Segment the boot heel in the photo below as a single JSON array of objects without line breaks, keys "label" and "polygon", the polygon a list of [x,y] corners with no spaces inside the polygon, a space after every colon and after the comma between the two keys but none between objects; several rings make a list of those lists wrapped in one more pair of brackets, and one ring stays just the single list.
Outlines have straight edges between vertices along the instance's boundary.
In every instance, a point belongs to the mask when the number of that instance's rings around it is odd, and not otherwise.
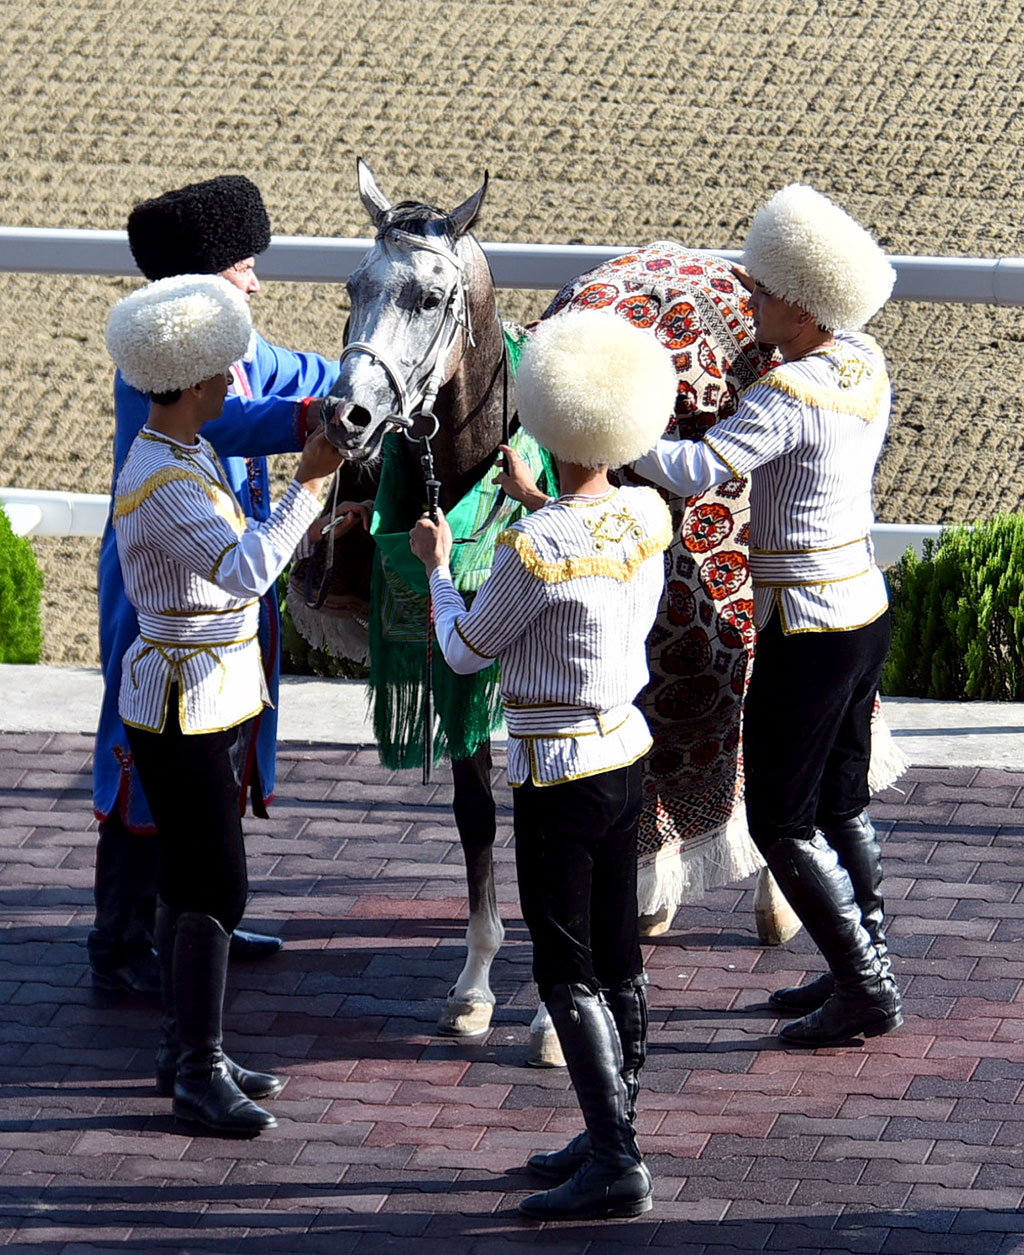
[{"label": "boot heel", "polygon": [[866,1038],[870,1038],[882,1036],[902,1026],[903,1022],[903,1016],[901,1011],[897,1011],[875,1025],[862,1029],[860,1035]]}]

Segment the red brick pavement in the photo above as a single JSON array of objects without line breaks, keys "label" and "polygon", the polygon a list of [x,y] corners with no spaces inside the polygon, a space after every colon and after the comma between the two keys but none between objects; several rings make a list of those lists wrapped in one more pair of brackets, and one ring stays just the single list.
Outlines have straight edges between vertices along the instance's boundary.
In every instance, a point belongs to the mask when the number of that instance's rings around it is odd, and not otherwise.
[{"label": "red brick pavement", "polygon": [[253,890],[248,922],[281,929],[289,947],[274,961],[233,968],[227,1017],[232,1054],[290,1078],[274,1108],[280,1128],[250,1143],[205,1136],[175,1122],[150,1088],[156,1009],[96,999],[88,982],[84,947],[91,902],[90,738],[76,735],[0,734],[0,1001],[0,1242],[14,1249],[82,1255],[126,1251],[492,1255],[528,1248],[591,1255],[643,1248],[689,1255],[787,1251],[1011,1255],[1024,1250],[1024,1011],[1023,772],[916,768],[873,808],[885,841],[892,944],[909,1009],[904,1030],[860,1048],[804,1053],[778,1048],[766,992],[818,966],[805,936],[776,952],[759,948],[753,931],[751,881],[722,890],[680,913],[674,932],[646,948],[652,983],[652,1035],[639,1127],[658,1193],[654,1211],[637,1221],[541,1227],[519,1221],[513,1206],[535,1184],[521,1168],[530,1151],[558,1145],[579,1123],[565,1073],[523,1066],[532,1007],[528,944],[515,902],[507,791],[502,787],[498,884],[510,935],[493,973],[499,1006],[489,1035],[464,1044],[434,1036],[437,1007],[461,964],[465,912],[461,860],[448,810],[449,784],[423,789],[414,773],[386,773],[372,750],[325,745],[287,747],[272,822],[248,824]]}]

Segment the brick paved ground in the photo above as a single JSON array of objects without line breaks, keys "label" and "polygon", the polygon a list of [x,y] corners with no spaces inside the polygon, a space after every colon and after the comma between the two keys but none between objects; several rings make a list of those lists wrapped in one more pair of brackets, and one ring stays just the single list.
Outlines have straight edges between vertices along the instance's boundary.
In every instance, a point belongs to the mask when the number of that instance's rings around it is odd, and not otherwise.
[{"label": "brick paved ground", "polygon": [[778,951],[763,951],[753,936],[750,881],[682,910],[675,932],[646,949],[652,980],[652,1048],[639,1124],[658,1190],[655,1211],[633,1222],[540,1227],[518,1221],[513,1206],[533,1184],[521,1167],[529,1152],[558,1145],[578,1125],[566,1075],[523,1067],[532,1000],[528,944],[515,906],[506,792],[497,867],[510,938],[494,969],[499,1006],[490,1035],[465,1045],[432,1035],[437,1006],[460,965],[464,911],[461,864],[447,808],[448,785],[423,790],[415,773],[388,774],[371,751],[342,746],[287,746],[273,822],[249,825],[253,889],[248,921],[282,928],[289,948],[275,961],[233,969],[228,1014],[231,1050],[243,1060],[288,1074],[275,1131],[250,1143],[192,1135],[150,1091],[156,1010],[95,1000],[84,966],[94,835],[89,796],[90,738],[82,735],[0,734],[0,1078],[0,1240],[13,1249],[78,1255],[130,1251],[456,1255],[531,1249],[591,1255],[643,1248],[696,1255],[757,1251],[986,1254],[1024,1253],[1024,1108],[1017,1103],[1024,1081],[1024,876],[1024,773],[917,767],[874,808],[885,838],[893,948],[909,1006],[905,1029],[862,1048],[809,1054],[778,1049],[765,993],[816,965],[805,937]]}]

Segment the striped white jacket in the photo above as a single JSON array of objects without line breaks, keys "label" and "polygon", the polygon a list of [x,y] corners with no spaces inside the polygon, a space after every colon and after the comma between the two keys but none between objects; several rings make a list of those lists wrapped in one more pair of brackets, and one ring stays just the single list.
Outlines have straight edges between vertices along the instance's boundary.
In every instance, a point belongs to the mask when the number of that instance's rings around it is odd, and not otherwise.
[{"label": "striped white jacket", "polygon": [[431,589],[437,634],[446,660],[457,673],[470,674],[501,658],[501,694],[509,733],[508,778],[513,786],[531,778],[537,785],[550,785],[627,765],[646,753],[652,741],[643,714],[632,702],[649,680],[645,646],[664,587],[664,552],[671,540],[671,520],[661,497],[650,489],[619,488],[599,498],[562,497],[500,534],[492,571],[468,611],[445,566],[431,573]]},{"label": "striped white jacket", "polygon": [[639,474],[682,495],[693,495],[734,477],[751,476],[750,565],[753,585],[755,623],[762,628],[777,607],[784,632],[852,630],[884,614],[888,601],[883,576],[875,564],[869,532],[873,523],[872,480],[890,419],[891,390],[884,360],[876,343],[867,335],[835,332],[835,347],[777,366],[744,393],[737,414],[714,425],[702,442],[662,440],[633,466]]},{"label": "striped white jacket", "polygon": [[267,521],[258,524],[245,517],[211,445],[200,437],[195,445],[186,445],[144,427],[132,444],[116,484],[114,510],[117,546],[126,592],[139,618],[139,635],[124,654],[118,709],[124,723],[159,733],[165,726],[170,685],[179,684],[179,721],[185,734],[223,730],[257,714],[269,703],[258,639],[258,599],[281,573],[295,547],[320,512],[320,501],[294,481]]}]

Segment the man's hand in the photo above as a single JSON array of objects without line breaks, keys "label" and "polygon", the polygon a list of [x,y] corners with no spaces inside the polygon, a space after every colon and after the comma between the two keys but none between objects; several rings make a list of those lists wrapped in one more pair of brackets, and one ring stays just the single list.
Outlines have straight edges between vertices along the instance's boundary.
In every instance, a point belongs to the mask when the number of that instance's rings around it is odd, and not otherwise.
[{"label": "man's hand", "polygon": [[305,488],[316,496],[321,496],[326,479],[342,464],[343,459],[321,430],[308,438],[303,448],[295,478]]},{"label": "man's hand", "polygon": [[370,499],[361,502],[343,501],[336,506],[331,517],[323,516],[312,524],[308,533],[310,541],[316,544],[326,532],[334,532],[336,537],[340,537],[360,523],[368,532],[375,501]]},{"label": "man's hand", "polygon": [[507,496],[525,505],[528,510],[535,511],[552,500],[539,489],[534,478],[522,457],[508,445],[499,445],[499,452],[503,455],[502,462],[492,482],[500,486]]},{"label": "man's hand", "polygon": [[734,276],[748,292],[752,292],[756,285],[756,281],[745,268],[737,263],[733,263],[730,268]]},{"label": "man's hand", "polygon": [[410,532],[410,544],[413,554],[421,560],[429,573],[438,567],[449,565],[452,546],[452,534],[444,514],[438,509],[438,522],[435,524],[426,513],[419,519]]}]

